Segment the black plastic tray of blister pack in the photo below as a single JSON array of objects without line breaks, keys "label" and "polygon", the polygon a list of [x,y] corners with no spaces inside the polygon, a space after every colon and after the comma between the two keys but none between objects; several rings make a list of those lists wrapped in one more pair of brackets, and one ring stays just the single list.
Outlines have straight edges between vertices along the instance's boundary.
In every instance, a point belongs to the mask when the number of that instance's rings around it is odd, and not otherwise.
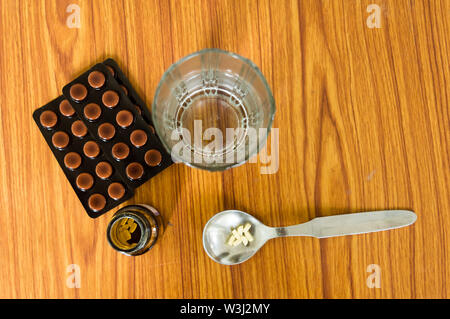
[{"label": "black plastic tray of blister pack", "polygon": [[132,103],[138,107],[141,111],[144,119],[148,124],[153,126],[153,124],[150,111],[143,99],[140,98],[140,97],[132,85],[127,77],[119,66],[117,62],[111,58],[109,58],[102,63],[114,69],[114,77],[120,85],[124,85],[128,92],[128,97]]},{"label": "black plastic tray of blister pack", "polygon": [[[173,164],[170,155],[166,153],[162,144],[159,139],[152,131],[149,126],[138,112],[118,83],[104,64],[98,63],[90,69],[65,86],[63,89],[63,94],[69,101],[74,108],[78,115],[85,123],[89,131],[97,140],[100,147],[110,159],[114,167],[122,176],[127,185],[133,188],[137,188],[151,178],[168,167]],[[94,103],[100,106],[102,114],[98,120],[94,121],[90,121],[84,117],[83,112],[84,107],[90,103]],[[130,133],[139,128],[147,133],[147,143],[143,146],[139,148],[134,147],[130,141]],[[127,177],[126,166],[133,162],[138,162],[143,166],[144,170],[143,176],[140,179],[132,180]],[[130,151],[128,157],[123,160],[116,160],[112,155],[112,148],[117,142],[122,142],[128,145]],[[134,119],[132,124],[128,128],[123,128],[116,123],[116,114],[122,110],[129,110],[133,115]],[[105,141],[98,137],[98,126],[104,123],[111,123],[115,128],[115,135],[111,140]],[[74,100],[70,96],[70,87],[76,83],[80,83],[86,87],[88,92],[86,98],[81,101]],[[146,152],[152,149],[156,149],[162,154],[162,161],[158,166],[152,167],[146,164],[144,158]],[[113,108],[106,107],[102,102],[102,94],[109,90],[114,90],[119,96],[119,104]],[[105,77],[105,83],[102,87],[97,89],[89,86],[88,79],[88,75],[94,71],[99,71],[103,73]]]},{"label": "black plastic tray of blister pack", "polygon": [[[79,199],[88,214],[91,218],[96,218],[117,206],[132,197],[134,193],[133,189],[126,185],[122,176],[118,174],[117,170],[113,170],[113,174],[107,179],[103,180],[98,177],[95,172],[95,168],[98,163],[102,161],[107,161],[114,167],[110,159],[102,151],[97,157],[93,159],[86,157],[83,152],[83,147],[86,142],[90,141],[99,142],[88,133],[82,138],[75,137],[71,131],[71,126],[74,121],[80,120],[76,113],[71,117],[63,116],[59,111],[59,105],[65,97],[61,96],[33,112],[33,117],[42,134]],[[89,196],[96,193],[98,193],[104,196],[106,200],[106,205],[102,210],[95,212],[90,209],[88,205],[88,200]],[[94,184],[89,190],[83,191],[78,188],[76,184],[76,177],[83,172],[91,174],[94,179]],[[69,135],[69,144],[66,148],[61,150],[52,145],[52,135],[58,131],[63,131]],[[107,190],[109,185],[114,182],[119,182],[123,184],[125,188],[125,195],[119,200],[114,200],[109,197]],[[74,170],[68,169],[64,163],[64,156],[70,152],[76,152],[81,156],[82,160],[80,167]],[[47,110],[53,111],[57,115],[58,119],[56,125],[50,129],[42,126],[40,122],[40,115]]]}]

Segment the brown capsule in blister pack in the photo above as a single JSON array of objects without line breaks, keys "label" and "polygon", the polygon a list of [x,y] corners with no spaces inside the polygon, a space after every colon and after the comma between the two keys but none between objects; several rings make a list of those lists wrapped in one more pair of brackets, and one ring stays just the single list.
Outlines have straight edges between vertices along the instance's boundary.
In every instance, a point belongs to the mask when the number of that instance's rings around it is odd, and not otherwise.
[{"label": "brown capsule in blister pack", "polygon": [[39,121],[40,125],[48,129],[50,129],[54,127],[56,125],[57,121],[57,116],[54,112],[50,110],[46,110],[41,113],[39,117]]},{"label": "brown capsule in blister pack", "polygon": [[[80,119],[66,99],[62,96],[33,112],[33,118],[74,190],[89,216],[95,218],[115,207],[133,196],[133,189],[127,186],[123,182],[124,177],[112,169],[111,161],[101,150],[98,146],[98,141],[88,131],[84,123]],[[116,182],[124,187],[123,194],[117,190]],[[81,99],[83,95],[79,88],[80,92],[76,91],[76,97]],[[114,185],[112,193],[114,197],[109,196],[111,185]],[[53,200],[53,196],[49,195],[49,200]]]},{"label": "brown capsule in blister pack", "polygon": [[78,168],[81,164],[82,160],[80,154],[79,154],[75,152],[68,152],[64,157],[64,161],[65,167],[66,167],[71,170],[74,170]]},{"label": "brown capsule in blister pack", "polygon": [[82,138],[87,135],[87,128],[83,121],[79,120],[76,120],[72,123],[71,128],[71,132],[75,137]]},{"label": "brown capsule in blister pack", "polygon": [[85,99],[87,95],[87,90],[85,86],[79,83],[72,86],[71,85],[70,92],[70,97],[74,100],[81,101]]},{"label": "brown capsule in blister pack", "polygon": [[64,116],[68,117],[72,117],[75,113],[75,111],[68,100],[66,99],[64,99],[60,102],[59,107],[59,112]]},{"label": "brown capsule in blister pack", "polygon": [[134,146],[139,148],[145,145],[147,141],[147,135],[145,131],[138,129],[136,130],[134,130],[130,135],[130,141],[133,145]]},{"label": "brown capsule in blister pack", "polygon": [[109,179],[112,174],[113,170],[112,166],[109,162],[103,161],[104,162],[99,162],[96,166],[95,171],[97,176],[102,179]]},{"label": "brown capsule in blister pack", "polygon": [[92,72],[91,72],[88,77],[88,82],[91,87],[98,89],[102,87],[105,83],[106,80],[104,74],[101,72],[96,71]]},{"label": "brown capsule in blister pack", "polygon": [[108,188],[108,196],[116,200],[119,200],[124,196],[125,192],[125,187],[120,183],[116,182],[111,184],[110,185]]}]

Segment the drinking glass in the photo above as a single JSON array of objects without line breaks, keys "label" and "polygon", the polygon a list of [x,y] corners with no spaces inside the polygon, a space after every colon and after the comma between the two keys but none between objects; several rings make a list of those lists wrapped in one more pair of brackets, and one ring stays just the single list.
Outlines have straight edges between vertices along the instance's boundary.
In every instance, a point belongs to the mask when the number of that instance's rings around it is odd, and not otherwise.
[{"label": "drinking glass", "polygon": [[176,162],[182,162],[190,166],[211,171],[224,170],[244,163],[261,149],[264,145],[271,127],[275,111],[274,98],[266,80],[256,65],[249,60],[234,53],[218,49],[205,49],[189,55],[172,65],[164,74],[156,91],[152,108],[152,117],[156,131],[166,149]]}]

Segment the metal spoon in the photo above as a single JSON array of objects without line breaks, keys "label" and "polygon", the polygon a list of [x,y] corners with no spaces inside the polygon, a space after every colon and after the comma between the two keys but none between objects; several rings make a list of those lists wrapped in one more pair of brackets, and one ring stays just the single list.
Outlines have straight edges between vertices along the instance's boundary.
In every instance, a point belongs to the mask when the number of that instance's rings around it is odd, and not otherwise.
[{"label": "metal spoon", "polygon": [[[227,210],[214,215],[207,223],[204,228],[203,235],[203,245],[206,252],[210,258],[219,263],[226,265],[232,265],[242,263],[251,257],[269,240],[277,237],[296,236],[309,236],[318,238],[322,238],[367,233],[381,231],[398,228],[410,225],[416,221],[417,217],[414,212],[405,210],[389,210],[359,213],[337,215],[324,217],[319,217],[305,223],[286,227],[268,227],[252,216],[244,212],[237,210]],[[250,232],[254,240],[246,246],[242,243],[237,246],[231,246],[227,244],[231,231],[237,227],[247,223],[251,224]]]}]

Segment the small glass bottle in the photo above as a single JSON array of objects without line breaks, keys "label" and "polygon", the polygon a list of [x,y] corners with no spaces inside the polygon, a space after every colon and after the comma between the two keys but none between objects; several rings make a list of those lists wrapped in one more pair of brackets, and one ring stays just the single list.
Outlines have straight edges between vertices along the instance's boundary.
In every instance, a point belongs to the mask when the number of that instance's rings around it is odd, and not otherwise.
[{"label": "small glass bottle", "polygon": [[154,208],[148,205],[142,204],[124,206],[115,213],[107,228],[107,238],[110,245],[116,250],[128,256],[135,256],[140,255],[148,251],[157,241],[162,232],[163,223],[160,213]]}]

